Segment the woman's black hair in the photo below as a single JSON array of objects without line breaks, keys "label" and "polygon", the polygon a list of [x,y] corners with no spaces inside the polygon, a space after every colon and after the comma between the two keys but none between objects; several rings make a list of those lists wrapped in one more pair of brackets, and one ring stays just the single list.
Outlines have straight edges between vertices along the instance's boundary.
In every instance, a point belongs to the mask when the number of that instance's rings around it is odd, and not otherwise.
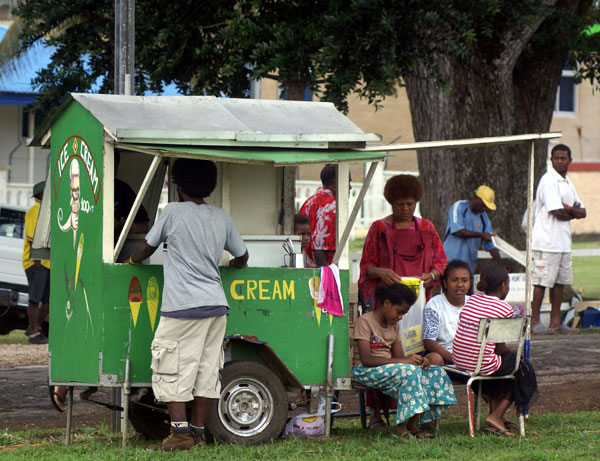
[{"label": "woman's black hair", "polygon": [[448,278],[451,271],[455,269],[464,269],[468,271],[470,279],[471,285],[473,284],[473,275],[470,268],[469,264],[463,261],[454,259],[449,262],[441,277],[441,283],[443,291],[446,292],[447,290],[446,284]]},{"label": "woman's black hair", "polygon": [[186,194],[195,199],[203,199],[209,196],[213,192],[216,187],[217,179],[217,168],[214,162],[207,160],[188,159],[184,158],[178,158],[174,163],[172,167],[172,176],[173,180]]},{"label": "woman's black hair", "polygon": [[383,285],[378,286],[375,292],[375,297],[382,303],[388,300],[395,305],[400,305],[404,304],[411,306],[416,302],[417,297],[414,291],[406,285],[401,283],[396,283],[386,287]]},{"label": "woman's black hair", "polygon": [[422,197],[424,192],[422,183],[416,176],[407,174],[402,174],[391,177],[386,183],[384,187],[384,198],[391,204],[398,199],[414,198],[418,203]]},{"label": "woman's black hair", "polygon": [[492,263],[485,266],[480,275],[480,280],[477,286],[478,290],[487,294],[495,292],[504,282],[508,282],[509,278],[508,274],[505,268],[497,264]]}]

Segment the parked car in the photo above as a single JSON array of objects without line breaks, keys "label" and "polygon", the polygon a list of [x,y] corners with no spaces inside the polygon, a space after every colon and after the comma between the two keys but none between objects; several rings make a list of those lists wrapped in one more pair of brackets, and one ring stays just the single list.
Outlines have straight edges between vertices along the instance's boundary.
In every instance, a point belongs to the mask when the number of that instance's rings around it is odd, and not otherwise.
[{"label": "parked car", "polygon": [[26,329],[28,325],[27,313],[28,295],[28,283],[22,264],[22,260],[25,226],[24,220],[27,209],[22,207],[0,204],[0,334],[7,334],[16,329]]}]

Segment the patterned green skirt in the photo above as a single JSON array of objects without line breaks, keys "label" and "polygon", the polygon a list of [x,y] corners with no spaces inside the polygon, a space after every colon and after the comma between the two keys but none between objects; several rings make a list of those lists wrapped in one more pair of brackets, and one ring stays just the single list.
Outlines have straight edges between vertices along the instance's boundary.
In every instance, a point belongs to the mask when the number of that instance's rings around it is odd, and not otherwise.
[{"label": "patterned green skirt", "polygon": [[428,370],[414,365],[393,363],[374,367],[365,367],[361,365],[353,367],[352,373],[356,381],[362,385],[382,392],[397,401],[396,424],[405,422],[414,415],[421,414],[421,422],[426,423],[437,419],[446,411],[448,406],[457,404],[452,383],[443,369],[438,366],[431,366]]}]

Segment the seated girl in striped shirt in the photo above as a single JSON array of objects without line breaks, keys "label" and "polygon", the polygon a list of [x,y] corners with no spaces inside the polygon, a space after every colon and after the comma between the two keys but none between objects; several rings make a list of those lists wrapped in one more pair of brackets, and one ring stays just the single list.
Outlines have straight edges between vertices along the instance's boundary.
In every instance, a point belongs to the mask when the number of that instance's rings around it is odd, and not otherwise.
[{"label": "seated girl in striped shirt", "polygon": [[416,300],[416,296],[412,290],[405,285],[396,283],[389,286],[379,286],[374,293],[379,302],[379,309],[362,315],[357,321],[354,330],[354,356],[352,373],[356,381],[363,385],[380,391],[397,400],[396,426],[394,430],[395,435],[407,441],[412,436],[419,438],[432,438],[433,434],[419,430],[419,421],[426,423],[440,417],[446,410],[447,406],[456,404],[453,387],[444,370],[437,366],[430,366],[428,358],[416,354],[405,356],[402,349],[398,327],[398,322],[409,310]]},{"label": "seated girl in striped shirt", "polygon": [[[501,266],[494,264],[489,264],[482,270],[477,289],[483,292],[471,295],[460,313],[458,328],[452,345],[452,360],[459,369],[471,372],[475,370],[481,344],[477,342],[477,334],[480,318],[513,318],[513,308],[504,301],[509,291],[509,279],[507,271]],[[482,391],[490,403],[490,415],[484,420],[491,431],[503,436],[514,437],[514,433],[508,431],[507,424],[516,429],[516,424],[510,422],[505,414],[515,400],[519,406],[528,403],[537,388],[534,371],[529,362],[519,357],[503,343],[488,343],[485,348],[480,375],[503,376],[511,373],[515,366],[516,360],[522,360],[515,380],[505,380],[483,381]]]}]

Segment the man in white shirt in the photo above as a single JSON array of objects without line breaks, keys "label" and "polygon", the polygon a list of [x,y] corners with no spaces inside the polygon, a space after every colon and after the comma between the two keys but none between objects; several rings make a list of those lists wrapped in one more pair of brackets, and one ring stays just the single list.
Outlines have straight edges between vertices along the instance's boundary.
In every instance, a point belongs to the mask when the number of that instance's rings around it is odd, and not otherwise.
[{"label": "man in white shirt", "polygon": [[[532,305],[532,333],[544,334],[545,333],[578,331],[560,323],[560,307],[562,300],[564,286],[573,284],[573,275],[571,255],[571,220],[586,218],[586,210],[582,205],[574,187],[567,177],[568,168],[572,160],[570,148],[562,143],[552,149],[551,155],[552,169],[543,175],[537,188],[535,204],[535,217],[533,229],[532,244],[534,264],[532,278],[534,289]],[[540,321],[540,310],[546,287],[550,288],[551,314],[549,326],[545,327]]]}]

